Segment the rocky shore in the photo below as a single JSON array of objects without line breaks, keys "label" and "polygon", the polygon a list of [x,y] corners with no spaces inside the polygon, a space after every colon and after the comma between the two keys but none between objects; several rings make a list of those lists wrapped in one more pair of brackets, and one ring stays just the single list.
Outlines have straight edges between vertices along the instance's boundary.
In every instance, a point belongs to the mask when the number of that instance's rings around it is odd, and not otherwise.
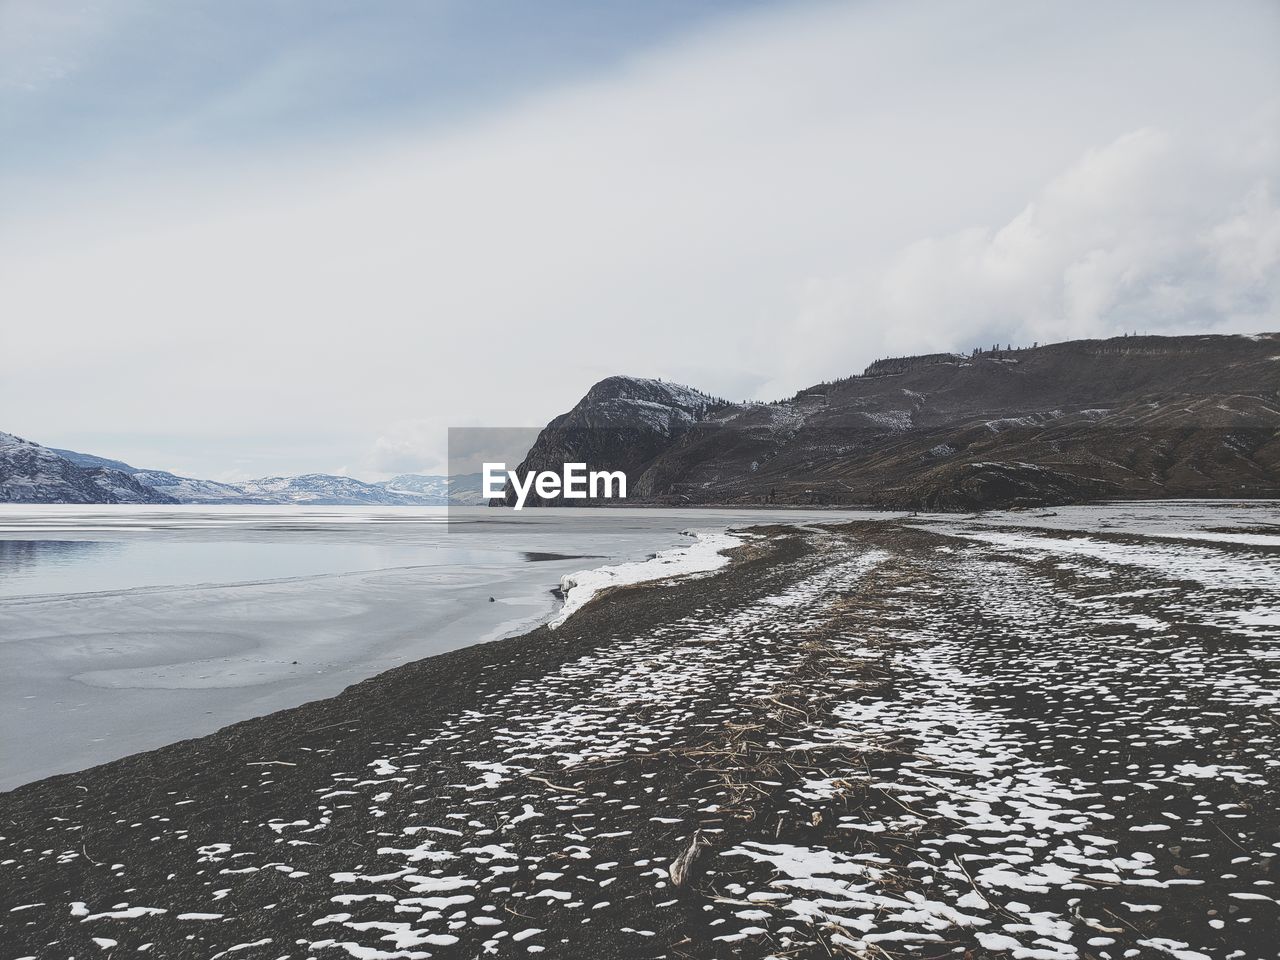
[{"label": "rocky shore", "polygon": [[720,573],[607,591],[559,626],[422,660],[353,686],[339,696],[229,727],[219,733],[0,794],[0,937],[5,959],[132,955],[187,958],[666,957],[777,957],[1272,958],[1280,925],[1280,730],[1276,546],[956,525],[953,530],[889,521],[753,530]]}]

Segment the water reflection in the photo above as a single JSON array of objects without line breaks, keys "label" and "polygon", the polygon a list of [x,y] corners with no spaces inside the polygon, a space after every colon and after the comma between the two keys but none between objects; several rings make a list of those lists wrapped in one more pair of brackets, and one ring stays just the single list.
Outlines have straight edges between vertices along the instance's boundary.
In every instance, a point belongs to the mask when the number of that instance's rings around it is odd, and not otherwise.
[{"label": "water reflection", "polygon": [[470,543],[462,550],[445,540],[442,532],[434,542],[336,542],[319,539],[305,528],[267,539],[225,540],[158,538],[145,534],[127,538],[92,540],[0,540],[0,600],[25,597],[80,594],[149,588],[166,588],[255,582],[420,566],[500,569],[519,557],[514,551]]},{"label": "water reflection", "polygon": [[72,540],[0,540],[0,580],[29,575],[34,568],[43,565],[59,565],[64,566],[88,559],[97,559],[118,545],[98,541]]}]

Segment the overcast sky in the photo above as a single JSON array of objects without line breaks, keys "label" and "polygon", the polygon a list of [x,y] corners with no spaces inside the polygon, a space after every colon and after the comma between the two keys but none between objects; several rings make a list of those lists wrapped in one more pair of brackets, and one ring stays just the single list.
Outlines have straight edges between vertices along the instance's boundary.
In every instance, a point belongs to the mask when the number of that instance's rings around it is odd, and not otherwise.
[{"label": "overcast sky", "polygon": [[219,480],[322,470],[368,478],[442,470],[447,426],[534,426],[569,408],[594,381],[613,373],[664,377],[736,399],[774,399],[882,356],[1122,333],[1249,332],[1280,329],[1280,3],[1263,0],[1072,2],[965,0],[824,3],[658,2],[640,3],[302,0],[116,1],[0,0],[0,428],[42,442]]}]

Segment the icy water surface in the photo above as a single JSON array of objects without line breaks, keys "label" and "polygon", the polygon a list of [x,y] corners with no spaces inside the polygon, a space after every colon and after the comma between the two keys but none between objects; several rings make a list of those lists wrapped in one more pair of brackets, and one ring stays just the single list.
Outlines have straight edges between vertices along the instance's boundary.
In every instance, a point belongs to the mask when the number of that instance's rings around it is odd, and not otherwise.
[{"label": "icy water surface", "polygon": [[424,564],[480,564],[500,558],[511,559],[510,552],[442,548],[432,549],[424,545],[326,542],[266,542],[127,539],[123,540],[0,540],[0,597],[89,593],[151,587],[167,587],[319,576]]},{"label": "icy water surface", "polygon": [[[680,531],[768,519],[767,514],[637,510],[528,512],[526,517],[480,509],[447,512],[443,508],[63,506],[5,505],[0,514],[0,789],[214,731],[221,725],[326,696],[401,663],[520,631],[555,612],[553,590],[563,575],[605,564],[636,560],[689,543]],[[831,518],[832,514],[791,512],[783,519]]]}]

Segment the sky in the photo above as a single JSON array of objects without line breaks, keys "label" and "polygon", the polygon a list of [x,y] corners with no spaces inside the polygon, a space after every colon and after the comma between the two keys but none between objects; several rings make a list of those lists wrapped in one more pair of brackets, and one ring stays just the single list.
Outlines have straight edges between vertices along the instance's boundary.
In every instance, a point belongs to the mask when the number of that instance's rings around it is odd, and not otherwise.
[{"label": "sky", "polygon": [[1143,332],[1254,332],[1280,329],[1280,4],[1264,0],[761,2],[662,0],[644,3],[301,0],[0,0],[0,429],[40,442],[217,480],[324,471],[371,479],[444,471],[448,427],[533,427],[570,408],[597,379],[619,373],[680,381],[731,399],[776,399],[886,356]]}]

